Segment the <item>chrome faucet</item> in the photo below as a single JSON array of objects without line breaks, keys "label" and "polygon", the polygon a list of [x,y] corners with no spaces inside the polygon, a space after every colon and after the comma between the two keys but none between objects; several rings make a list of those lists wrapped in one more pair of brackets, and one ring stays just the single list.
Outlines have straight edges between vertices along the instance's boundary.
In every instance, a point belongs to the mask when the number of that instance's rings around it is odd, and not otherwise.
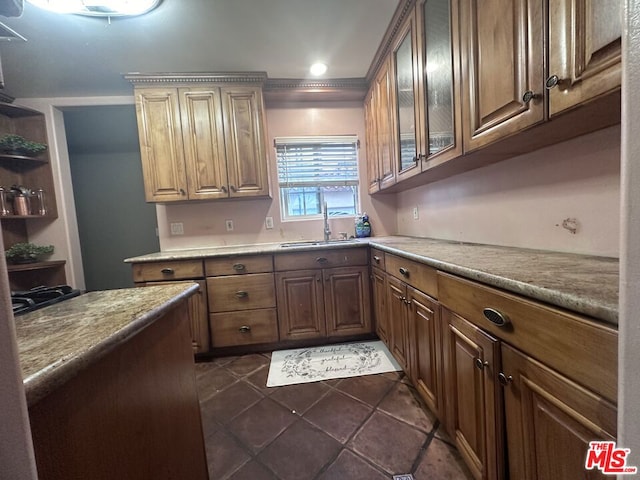
[{"label": "chrome faucet", "polygon": [[327,202],[325,200],[324,205],[324,214],[323,212],[324,218],[324,242],[328,242],[330,238],[331,232],[329,227],[328,218]]}]

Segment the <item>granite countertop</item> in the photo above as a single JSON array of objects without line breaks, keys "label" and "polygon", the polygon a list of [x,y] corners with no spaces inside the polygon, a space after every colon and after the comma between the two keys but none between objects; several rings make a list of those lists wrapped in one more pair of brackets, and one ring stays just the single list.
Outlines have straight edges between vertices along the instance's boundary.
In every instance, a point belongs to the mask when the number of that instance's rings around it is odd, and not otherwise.
[{"label": "granite countertop", "polygon": [[16,317],[15,322],[17,342],[28,405],[32,405],[85,368],[162,316],[172,306],[194,294],[198,289],[197,285],[172,284],[173,285],[90,292],[68,300]]},{"label": "granite countertop", "polygon": [[368,245],[427,264],[441,270],[541,301],[617,325],[618,317],[619,259],[538,250],[465,243],[414,237],[390,236],[368,238],[355,241],[336,241],[325,245],[322,241],[312,245],[303,243],[283,248],[281,243],[271,243],[218,247],[161,252],[125,259],[128,263],[196,259],[220,256],[258,254],[269,254],[314,249],[355,247]]}]

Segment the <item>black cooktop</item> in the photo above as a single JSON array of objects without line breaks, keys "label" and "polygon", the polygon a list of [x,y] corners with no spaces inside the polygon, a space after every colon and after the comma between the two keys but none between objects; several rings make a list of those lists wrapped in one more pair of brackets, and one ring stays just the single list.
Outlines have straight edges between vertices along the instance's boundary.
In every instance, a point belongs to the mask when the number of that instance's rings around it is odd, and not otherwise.
[{"label": "black cooktop", "polygon": [[14,315],[18,315],[29,312],[72,298],[80,295],[81,291],[73,288],[67,285],[60,285],[51,287],[47,286],[40,286],[24,291],[15,291],[11,292],[13,311]]}]

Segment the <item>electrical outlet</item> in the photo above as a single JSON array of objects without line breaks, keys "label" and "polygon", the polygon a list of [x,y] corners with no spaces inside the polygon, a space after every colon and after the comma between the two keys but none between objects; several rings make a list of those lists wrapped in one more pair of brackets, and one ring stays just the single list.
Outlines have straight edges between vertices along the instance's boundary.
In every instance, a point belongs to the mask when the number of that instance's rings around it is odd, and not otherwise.
[{"label": "electrical outlet", "polygon": [[234,229],[233,220],[225,220],[226,230],[229,231],[233,231]]},{"label": "electrical outlet", "polygon": [[415,206],[413,208],[413,218],[414,220],[418,220],[419,219],[419,215],[418,208],[419,207]]},{"label": "electrical outlet", "polygon": [[183,227],[183,223],[179,222],[181,223],[170,223],[170,229],[171,235],[183,235],[184,233]]},{"label": "electrical outlet", "polygon": [[265,225],[266,229],[273,229],[274,227],[273,221],[273,217],[266,217],[265,220]]}]

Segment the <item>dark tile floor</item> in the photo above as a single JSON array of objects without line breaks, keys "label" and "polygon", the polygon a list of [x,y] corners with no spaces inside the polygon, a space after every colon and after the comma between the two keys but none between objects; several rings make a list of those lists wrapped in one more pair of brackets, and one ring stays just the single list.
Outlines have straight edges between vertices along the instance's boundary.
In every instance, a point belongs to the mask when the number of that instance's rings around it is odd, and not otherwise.
[{"label": "dark tile floor", "polygon": [[433,415],[424,407],[415,390],[401,373],[391,373],[272,388],[266,388],[270,359],[269,354],[252,354],[239,357],[226,357],[196,364],[196,374],[202,412],[203,425],[211,480],[377,480],[390,479],[395,475],[413,473],[415,480],[465,480],[471,478],[459,455]]}]

